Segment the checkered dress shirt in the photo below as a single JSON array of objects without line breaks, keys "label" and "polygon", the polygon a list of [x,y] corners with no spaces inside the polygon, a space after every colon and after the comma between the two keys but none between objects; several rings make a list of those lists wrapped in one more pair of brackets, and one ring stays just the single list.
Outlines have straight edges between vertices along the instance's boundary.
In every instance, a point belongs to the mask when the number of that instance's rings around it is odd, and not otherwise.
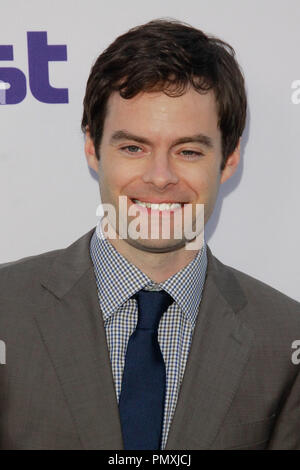
[{"label": "checkered dress shirt", "polygon": [[94,268],[100,306],[102,312],[117,399],[119,401],[127,345],[129,338],[135,329],[138,318],[137,300],[130,298],[141,289],[159,290],[163,289],[171,295],[174,301],[161,318],[158,330],[158,340],[166,367],[166,394],[165,399],[161,449],[165,448],[168,434],[174,413],[181,384],[188,356],[205,280],[207,264],[206,242],[194,259],[184,268],[163,282],[155,283],[139,269],[124,258],[102,234],[100,220],[90,242],[90,253]]}]

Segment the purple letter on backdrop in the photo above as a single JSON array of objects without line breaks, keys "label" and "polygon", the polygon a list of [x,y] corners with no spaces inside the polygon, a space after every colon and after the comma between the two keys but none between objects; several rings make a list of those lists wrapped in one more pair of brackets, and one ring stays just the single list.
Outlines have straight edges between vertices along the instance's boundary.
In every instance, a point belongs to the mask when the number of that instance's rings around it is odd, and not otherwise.
[{"label": "purple letter on backdrop", "polygon": [[29,78],[30,88],[33,95],[36,99],[44,103],[68,103],[68,89],[62,88],[55,88],[50,85],[49,80],[49,76],[48,61],[67,61],[67,52],[66,45],[47,45],[47,32],[27,32],[28,48]]},{"label": "purple letter on backdrop", "polygon": [[[17,104],[23,101],[26,95],[26,78],[23,72],[16,68],[0,67],[0,81],[10,84],[10,88],[6,89],[1,89],[1,95],[0,104]],[[11,61],[13,60],[13,45],[0,45],[0,60]]]}]

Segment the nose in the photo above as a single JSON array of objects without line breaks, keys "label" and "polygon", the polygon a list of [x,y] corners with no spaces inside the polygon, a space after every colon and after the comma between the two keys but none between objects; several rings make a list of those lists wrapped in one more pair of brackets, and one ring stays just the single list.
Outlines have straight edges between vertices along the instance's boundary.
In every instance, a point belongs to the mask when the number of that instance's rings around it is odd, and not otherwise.
[{"label": "nose", "polygon": [[151,183],[158,189],[162,190],[170,184],[175,184],[178,182],[178,178],[173,167],[168,155],[156,153],[149,161],[143,175],[143,181],[146,183]]}]

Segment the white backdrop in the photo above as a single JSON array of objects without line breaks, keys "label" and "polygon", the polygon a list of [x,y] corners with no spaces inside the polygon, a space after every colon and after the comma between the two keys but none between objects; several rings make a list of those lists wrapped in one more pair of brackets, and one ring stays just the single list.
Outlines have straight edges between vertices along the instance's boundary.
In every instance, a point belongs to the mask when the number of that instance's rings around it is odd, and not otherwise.
[{"label": "white backdrop", "polygon": [[[0,187],[1,223],[0,263],[67,246],[95,225],[97,221],[95,213],[99,200],[98,184],[89,171],[83,151],[83,138],[80,128],[84,90],[92,63],[103,49],[119,35],[131,27],[159,17],[170,17],[187,22],[230,43],[235,49],[246,78],[249,103],[249,111],[247,127],[244,135],[242,161],[236,174],[222,186],[214,213],[206,228],[206,238],[213,252],[220,260],[269,284],[293,298],[300,300],[299,212],[300,138],[299,128],[300,114],[300,55],[299,0],[226,0],[170,0],[141,2],[137,0],[84,0],[13,0],[1,4],[0,45],[13,45],[14,61],[0,60],[0,67],[16,67],[24,72],[27,83],[27,95],[21,103],[0,106]],[[51,104],[40,102],[32,95],[29,86],[27,39],[26,33],[46,30],[49,45],[65,45],[67,49],[67,60],[49,62],[50,83],[54,88],[68,88],[69,103]]]}]

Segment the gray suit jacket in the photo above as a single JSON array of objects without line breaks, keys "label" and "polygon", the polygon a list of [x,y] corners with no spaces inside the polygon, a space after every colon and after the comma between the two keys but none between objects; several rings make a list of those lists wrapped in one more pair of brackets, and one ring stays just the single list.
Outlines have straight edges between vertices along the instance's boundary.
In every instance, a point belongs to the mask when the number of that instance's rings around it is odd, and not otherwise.
[{"label": "gray suit jacket", "polygon": [[[89,242],[94,228],[67,248],[0,265],[0,339],[6,343],[6,363],[0,365],[0,449],[123,449],[123,444],[117,403],[102,317],[99,305],[93,267],[89,254]],[[208,248],[208,268],[203,294],[186,369],[165,449],[300,449],[300,389],[299,366],[292,363],[292,342],[300,338],[300,307],[298,303],[265,284],[217,261]]]}]

